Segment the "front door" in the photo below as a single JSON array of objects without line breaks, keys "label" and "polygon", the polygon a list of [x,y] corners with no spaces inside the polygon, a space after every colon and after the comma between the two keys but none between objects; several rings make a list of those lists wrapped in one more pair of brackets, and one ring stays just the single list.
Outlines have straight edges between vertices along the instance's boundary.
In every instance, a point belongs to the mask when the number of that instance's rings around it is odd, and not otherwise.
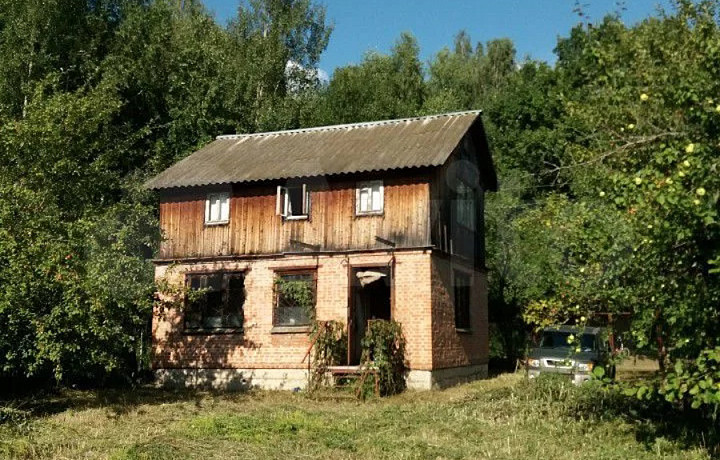
[{"label": "front door", "polygon": [[379,267],[353,267],[350,272],[351,293],[348,335],[348,360],[350,365],[356,365],[360,363],[362,351],[361,343],[366,331],[368,320],[378,319],[391,320],[391,271],[386,265]]}]

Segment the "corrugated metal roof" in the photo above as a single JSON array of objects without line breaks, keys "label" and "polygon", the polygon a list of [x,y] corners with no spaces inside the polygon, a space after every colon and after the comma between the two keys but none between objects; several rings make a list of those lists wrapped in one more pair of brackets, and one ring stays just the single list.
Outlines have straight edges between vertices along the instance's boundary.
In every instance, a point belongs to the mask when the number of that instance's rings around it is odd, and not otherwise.
[{"label": "corrugated metal roof", "polygon": [[404,119],[331,126],[275,132],[222,136],[164,171],[144,184],[151,189],[157,189],[280,179],[441,165],[445,162],[479,115],[481,111],[468,111]]}]

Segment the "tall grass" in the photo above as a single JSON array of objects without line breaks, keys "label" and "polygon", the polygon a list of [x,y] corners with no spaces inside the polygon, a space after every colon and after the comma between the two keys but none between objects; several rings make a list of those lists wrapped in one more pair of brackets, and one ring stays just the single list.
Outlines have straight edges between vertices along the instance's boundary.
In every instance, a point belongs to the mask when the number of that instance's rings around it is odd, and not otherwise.
[{"label": "tall grass", "polygon": [[332,391],[312,393],[264,392],[221,394],[194,392],[172,393],[149,390],[127,393],[65,392],[62,401],[34,401],[29,429],[16,431],[9,422],[0,426],[0,458],[19,459],[81,458],[144,459],[307,458],[449,458],[538,459],[559,458],[646,459],[707,459],[709,453],[701,443],[691,443],[663,431],[651,420],[613,415],[616,395],[604,394],[602,388],[590,386],[575,387],[569,383],[542,379],[528,381],[521,375],[503,375],[496,378],[441,391],[425,392],[409,391],[396,396],[359,402],[350,394]]}]

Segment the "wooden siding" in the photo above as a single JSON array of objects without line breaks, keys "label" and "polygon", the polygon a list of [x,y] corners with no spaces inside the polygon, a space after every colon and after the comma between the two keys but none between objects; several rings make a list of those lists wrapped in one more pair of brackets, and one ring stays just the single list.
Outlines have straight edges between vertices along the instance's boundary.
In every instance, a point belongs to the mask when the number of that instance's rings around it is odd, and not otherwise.
[{"label": "wooden siding", "polygon": [[[308,183],[311,199],[311,211],[309,220],[284,220],[276,214],[276,188],[279,183],[263,183],[255,185],[236,185],[232,191],[229,223],[224,225],[206,226],[204,222],[205,196],[214,189],[198,188],[161,194],[160,224],[166,238],[157,257],[161,259],[176,259],[200,257],[271,254],[308,251],[312,245],[319,251],[331,251],[378,248],[390,248],[386,244],[377,241],[376,236],[394,242],[397,247],[418,247],[430,245],[429,212],[429,170],[385,173],[393,177],[359,177],[355,180],[313,180]],[[355,188],[357,181],[384,178],[384,214],[374,216],[355,216]]]},{"label": "wooden siding", "polygon": [[[431,240],[433,245],[445,254],[461,256],[476,267],[483,269],[485,262],[484,219],[484,191],[482,186],[479,156],[487,153],[478,151],[480,147],[478,142],[473,139],[472,131],[466,135],[461,143],[442,167],[436,168],[433,174],[430,187],[431,205],[430,217],[431,221]],[[457,182],[462,178],[466,184],[474,187],[476,204],[476,219],[474,231],[457,223],[454,201],[456,197]]]}]

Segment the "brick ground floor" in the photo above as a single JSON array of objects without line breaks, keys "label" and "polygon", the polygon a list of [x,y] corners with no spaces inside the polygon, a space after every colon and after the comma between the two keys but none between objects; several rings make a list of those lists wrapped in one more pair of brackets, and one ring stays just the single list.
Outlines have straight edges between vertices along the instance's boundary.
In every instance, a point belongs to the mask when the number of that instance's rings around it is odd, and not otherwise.
[{"label": "brick ground floor", "polygon": [[[240,273],[245,284],[242,321],[233,328],[210,330],[189,329],[182,310],[171,305],[157,306],[153,321],[153,367],[160,383],[171,385],[227,387],[251,386],[291,389],[304,386],[307,380],[307,363],[304,359],[310,343],[307,326],[279,326],[273,312],[276,300],[274,283],[278,274],[300,272],[313,274],[315,281],[315,315],[318,320],[336,320],[353,325],[353,312],[365,288],[356,289],[358,278],[368,273],[382,273],[388,286],[390,318],[401,323],[407,344],[406,355],[409,365],[408,386],[416,388],[442,387],[462,381],[483,377],[487,374],[488,350],[487,294],[485,273],[463,263],[428,250],[373,251],[336,254],[308,255],[304,254],[218,260],[191,260],[156,264],[156,278],[166,280],[170,286],[183,286],[193,274]],[[455,305],[457,301],[467,303],[467,318],[462,312],[458,320]],[[467,290],[457,289],[458,280],[467,286]]]}]

